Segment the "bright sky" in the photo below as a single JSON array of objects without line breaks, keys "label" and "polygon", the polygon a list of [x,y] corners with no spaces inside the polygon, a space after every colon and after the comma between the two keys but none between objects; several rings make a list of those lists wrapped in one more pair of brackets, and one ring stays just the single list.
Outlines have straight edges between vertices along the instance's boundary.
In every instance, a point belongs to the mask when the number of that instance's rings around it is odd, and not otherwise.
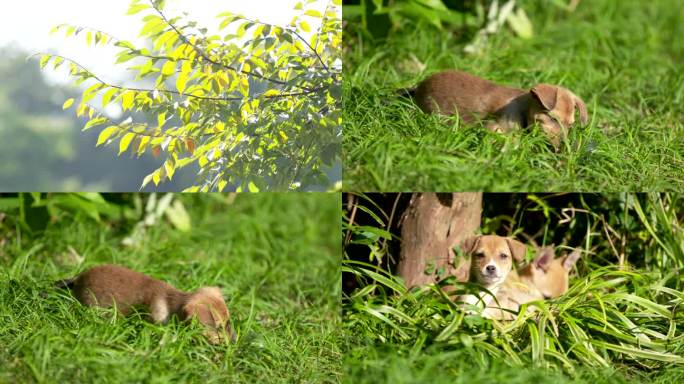
[{"label": "bright sky", "polygon": [[[86,47],[84,36],[65,38],[63,32],[50,36],[49,31],[55,26],[62,23],[93,28],[105,31],[120,39],[130,41],[139,46],[138,34],[143,25],[141,20],[145,12],[130,16],[125,15],[130,4],[129,0],[31,0],[9,1],[5,0],[0,15],[0,46],[11,44],[18,46],[32,53],[42,52],[57,53],[75,60],[107,81],[116,81],[121,73],[128,65],[114,66],[114,56],[120,48]],[[287,25],[298,11],[293,10],[298,0],[167,0],[165,11],[169,18],[188,12],[191,19],[198,21],[198,25],[205,26],[211,31],[215,31],[220,21],[214,16],[225,11],[229,11],[272,24]],[[318,0],[313,8],[323,12],[329,0]],[[48,77],[55,81],[67,82],[68,78],[54,73]],[[314,31],[319,25],[314,18],[309,21]]]}]

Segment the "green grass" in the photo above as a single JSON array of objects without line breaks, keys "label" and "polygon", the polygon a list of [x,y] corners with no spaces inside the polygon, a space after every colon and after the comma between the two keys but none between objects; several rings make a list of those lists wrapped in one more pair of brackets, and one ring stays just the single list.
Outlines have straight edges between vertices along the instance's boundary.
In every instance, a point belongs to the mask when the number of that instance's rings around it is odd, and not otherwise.
[{"label": "green grass", "polygon": [[[431,28],[407,26],[381,41],[372,41],[350,23],[345,33],[344,138],[345,189],[350,190],[401,190],[568,191],[681,190],[684,185],[684,72],[680,69],[684,56],[684,40],[675,37],[684,35],[684,18],[677,0],[641,1],[583,0],[574,13],[567,13],[544,1],[522,2],[535,28],[535,36],[529,40],[516,39],[508,29],[493,37],[483,51],[474,55],[465,55],[462,50],[467,41],[460,41],[452,31],[439,32]],[[464,70],[499,83],[528,88],[540,82],[558,84],[570,89],[586,101],[590,115],[590,124],[571,130],[569,139],[558,153],[554,152],[537,128],[501,135],[488,132],[481,126],[461,127],[456,119],[425,115],[411,102],[396,96],[396,89],[413,86],[430,73],[453,68]],[[424,71],[410,71],[411,55],[426,66]]]},{"label": "green grass", "polygon": [[[49,225],[44,232],[32,235],[10,226],[11,220],[0,221],[0,369],[0,383],[39,382],[288,382],[339,382],[341,375],[341,353],[339,347],[340,303],[339,194],[242,194],[230,205],[215,201],[214,196],[184,196],[183,200],[193,219],[193,230],[189,233],[179,232],[165,222],[147,230],[138,247],[131,249],[121,245],[122,238],[130,232],[130,223],[119,222],[98,224],[81,216],[67,216]],[[135,315],[125,318],[81,305],[67,292],[52,288],[52,281],[71,276],[92,265],[111,262],[122,264],[164,280],[183,290],[193,290],[202,285],[221,285],[238,337],[236,344],[211,346],[203,337],[199,326],[174,320],[165,326],[152,324]],[[69,246],[86,259],[81,265],[75,264]]]}]

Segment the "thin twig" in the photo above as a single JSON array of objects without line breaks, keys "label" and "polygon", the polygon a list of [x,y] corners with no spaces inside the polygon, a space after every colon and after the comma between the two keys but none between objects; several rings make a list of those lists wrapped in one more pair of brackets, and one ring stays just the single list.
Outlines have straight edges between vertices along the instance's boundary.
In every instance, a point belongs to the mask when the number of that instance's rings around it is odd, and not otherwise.
[{"label": "thin twig", "polygon": [[292,33],[294,33],[300,40],[306,44],[309,49],[314,53],[323,67],[326,71],[326,72],[330,73],[330,71],[328,67],[318,53],[315,48],[314,48],[301,36],[295,31],[293,29]]}]

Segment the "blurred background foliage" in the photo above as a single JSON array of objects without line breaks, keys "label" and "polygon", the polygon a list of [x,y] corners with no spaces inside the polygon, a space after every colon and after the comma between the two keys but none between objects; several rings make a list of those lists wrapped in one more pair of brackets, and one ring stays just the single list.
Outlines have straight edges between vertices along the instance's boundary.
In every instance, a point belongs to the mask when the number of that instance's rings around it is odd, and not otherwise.
[{"label": "blurred background foliage", "polygon": [[[26,61],[30,53],[11,47],[0,48],[3,58],[0,64],[0,75],[3,85],[0,89],[0,191],[10,192],[15,191],[134,191],[140,189],[140,180],[161,164],[161,159],[145,156],[138,160],[128,155],[118,157],[114,148],[103,150],[95,147],[98,133],[93,131],[81,132],[85,121],[63,111],[62,106],[64,100],[79,94],[76,88],[52,84],[43,77],[38,66]],[[180,185],[186,185],[194,181],[193,170],[176,175],[173,181],[154,189],[158,191],[180,190]]]},{"label": "blurred background foliage", "polygon": [[[381,39],[406,28],[421,28],[425,27],[438,29],[454,30],[465,39],[473,40],[466,50],[471,52],[479,49],[486,41],[488,35],[494,34],[504,27],[508,28],[519,37],[530,38],[533,34],[533,27],[525,11],[526,7],[524,2],[513,0],[352,0],[344,0],[343,17],[350,29],[361,34],[364,38]],[[554,0],[544,4],[573,12],[579,0],[572,0],[566,2],[562,0]]]}]

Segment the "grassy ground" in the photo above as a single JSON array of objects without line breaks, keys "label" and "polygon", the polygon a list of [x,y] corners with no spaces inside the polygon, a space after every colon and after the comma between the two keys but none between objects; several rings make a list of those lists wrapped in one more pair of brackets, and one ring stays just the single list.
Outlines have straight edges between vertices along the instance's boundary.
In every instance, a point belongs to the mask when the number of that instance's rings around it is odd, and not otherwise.
[{"label": "grassy ground", "polygon": [[[684,185],[684,123],[684,73],[680,68],[684,55],[684,41],[674,37],[684,35],[684,18],[677,0],[641,1],[583,0],[573,14],[539,1],[522,2],[536,30],[532,40],[520,40],[507,31],[494,37],[480,54],[472,55],[462,53],[465,42],[450,32],[439,32],[433,29],[408,27],[382,41],[372,42],[350,24],[345,35],[344,150],[345,188],[349,190],[426,190],[545,191],[680,190]],[[559,84],[572,90],[586,101],[591,116],[588,126],[571,130],[569,139],[558,155],[547,145],[543,134],[534,129],[503,135],[490,133],[480,126],[461,127],[456,120],[425,115],[412,103],[395,95],[396,89],[412,86],[431,73],[450,68],[458,68],[503,84],[528,88],[539,82]],[[426,66],[425,71],[411,71],[411,55]]]},{"label": "grassy ground", "polygon": [[[139,246],[133,249],[122,247],[121,241],[131,228],[117,224],[98,225],[86,218],[63,219],[49,225],[43,233],[30,236],[23,231],[0,225],[0,319],[0,383],[35,382],[317,382],[339,382],[341,373],[338,327],[340,306],[339,194],[243,194],[228,206],[205,196],[185,198],[195,225],[189,234],[182,233],[165,223],[148,231]],[[136,316],[120,318],[82,306],[67,293],[51,288],[52,281],[71,276],[89,266],[107,262],[119,263],[167,281],[183,290],[193,290],[202,285],[221,285],[239,337],[235,345],[212,346],[206,342],[199,327],[173,321],[167,325],[153,325]],[[74,264],[74,256],[69,247],[85,258],[81,265]]]}]

